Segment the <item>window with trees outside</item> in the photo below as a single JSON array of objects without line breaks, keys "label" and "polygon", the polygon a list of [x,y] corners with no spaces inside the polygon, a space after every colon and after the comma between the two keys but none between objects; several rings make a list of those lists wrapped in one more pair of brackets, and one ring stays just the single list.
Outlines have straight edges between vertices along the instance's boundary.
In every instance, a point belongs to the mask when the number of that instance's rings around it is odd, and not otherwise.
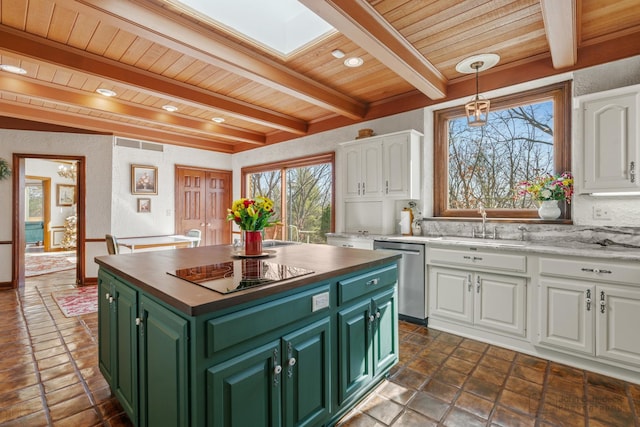
[{"label": "window with trees outside", "polygon": [[334,153],[318,155],[275,163],[248,167],[242,169],[243,194],[250,199],[259,196],[266,196],[274,201],[276,212],[274,219],[282,224],[265,230],[265,237],[307,243],[327,243],[325,234],[333,230],[334,180],[334,168],[335,158]]},{"label": "window with trees outside", "polygon": [[[519,183],[547,173],[554,174],[570,171],[570,140],[571,86],[569,81],[491,100],[491,109],[487,125],[480,127],[468,127],[463,105],[435,112],[434,179],[434,217],[480,217],[478,210],[482,204],[490,218],[537,218],[535,202],[529,198],[518,197],[515,189]],[[570,219],[570,209],[564,205],[562,218]]]}]

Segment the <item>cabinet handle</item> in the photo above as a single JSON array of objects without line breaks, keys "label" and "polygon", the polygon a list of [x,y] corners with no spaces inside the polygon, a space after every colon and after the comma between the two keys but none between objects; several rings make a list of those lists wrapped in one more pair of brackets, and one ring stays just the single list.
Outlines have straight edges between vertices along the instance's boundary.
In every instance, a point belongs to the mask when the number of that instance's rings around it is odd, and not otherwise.
[{"label": "cabinet handle", "polygon": [[378,311],[376,311],[376,316],[375,314],[376,319],[379,319],[381,317],[381,313],[378,309]]},{"label": "cabinet handle", "polygon": [[365,183],[363,181],[362,186],[362,195],[364,196],[366,193],[365,187]]},{"label": "cabinet handle", "polygon": [[481,281],[481,279],[479,275],[477,276],[476,277],[476,289],[477,293],[480,293]]},{"label": "cabinet handle", "polygon": [[607,274],[611,274],[612,272],[611,270],[592,268],[581,268],[581,271],[586,272],[594,273],[599,274],[597,273]]},{"label": "cabinet handle", "polygon": [[462,257],[464,258],[462,259],[465,259],[470,260],[471,258],[471,257],[466,255]]},{"label": "cabinet handle", "polygon": [[143,321],[142,319],[138,317],[139,318],[136,318],[135,322],[137,326],[141,325]]},{"label": "cabinet handle", "polygon": [[389,187],[388,180],[386,180],[385,183],[385,188],[386,186],[385,191],[387,195],[389,192]]},{"label": "cabinet handle", "polygon": [[591,301],[592,303],[591,296],[591,292],[590,290],[586,290],[586,296],[585,300],[586,304],[586,310],[589,311],[590,311],[591,307]]},{"label": "cabinet handle", "polygon": [[110,293],[106,293],[105,295],[105,299],[108,300],[110,300],[111,296]]},{"label": "cabinet handle", "polygon": [[357,183],[357,194],[360,195],[360,188],[361,184],[359,183]]},{"label": "cabinet handle", "polygon": [[475,261],[477,260],[482,261],[483,258],[482,257],[478,257],[474,256],[473,259]]},{"label": "cabinet handle", "polygon": [[342,247],[353,247],[353,245],[349,244],[343,244]]},{"label": "cabinet handle", "polygon": [[605,313],[605,305],[606,307],[605,295],[604,291],[601,291],[600,298],[600,309],[601,313]]},{"label": "cabinet handle", "polygon": [[366,284],[367,286],[374,285],[378,285],[380,279],[378,278],[374,278],[374,279],[367,281]]},{"label": "cabinet handle", "polygon": [[632,161],[630,163],[630,171],[629,173],[630,177],[630,181],[631,183],[635,183],[635,163],[636,162]]},{"label": "cabinet handle", "polygon": [[113,297],[110,296],[109,298],[109,302],[110,304],[113,303],[113,299],[114,301]]},{"label": "cabinet handle", "polygon": [[468,292],[472,292],[472,287],[473,287],[471,275],[470,273],[467,278],[468,288]]}]

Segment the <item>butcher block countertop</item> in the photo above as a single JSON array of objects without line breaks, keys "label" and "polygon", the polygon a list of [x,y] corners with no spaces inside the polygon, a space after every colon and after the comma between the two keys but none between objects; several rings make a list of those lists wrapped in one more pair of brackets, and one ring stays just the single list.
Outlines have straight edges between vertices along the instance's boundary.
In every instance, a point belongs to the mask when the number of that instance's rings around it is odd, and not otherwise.
[{"label": "butcher block countertop", "polygon": [[401,257],[388,252],[345,248],[315,244],[296,244],[272,248],[273,252],[265,261],[313,270],[314,273],[283,281],[264,285],[228,294],[222,294],[168,274],[178,269],[188,268],[237,260],[232,254],[233,246],[207,246],[192,248],[132,253],[96,257],[95,261],[100,267],[125,280],[190,316],[196,316],[248,302],[365,269],[387,264]]}]

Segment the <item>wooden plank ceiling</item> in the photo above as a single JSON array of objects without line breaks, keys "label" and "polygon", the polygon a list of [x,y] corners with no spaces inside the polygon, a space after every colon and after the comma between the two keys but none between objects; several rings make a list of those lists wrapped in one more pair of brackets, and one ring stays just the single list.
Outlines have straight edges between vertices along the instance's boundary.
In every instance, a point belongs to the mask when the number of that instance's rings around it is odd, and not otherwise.
[{"label": "wooden plank ceiling", "polygon": [[[17,119],[42,123],[42,129],[55,125],[229,153],[238,152],[333,128],[430,105],[448,99],[471,96],[475,89],[472,76],[459,74],[454,68],[459,61],[479,53],[497,53],[501,59],[497,66],[481,74],[481,91],[505,86],[640,54],[640,0],[399,0],[299,0],[338,30],[285,58],[234,35],[167,0],[0,0],[0,64],[17,65],[28,72],[23,76],[0,71],[0,126]],[[364,59],[363,67],[347,68],[330,54],[335,48]],[[113,89],[118,95],[108,99],[94,92],[99,88]],[[179,109],[171,113],[160,108],[171,104]],[[224,124],[211,121],[213,117],[225,118]]]}]

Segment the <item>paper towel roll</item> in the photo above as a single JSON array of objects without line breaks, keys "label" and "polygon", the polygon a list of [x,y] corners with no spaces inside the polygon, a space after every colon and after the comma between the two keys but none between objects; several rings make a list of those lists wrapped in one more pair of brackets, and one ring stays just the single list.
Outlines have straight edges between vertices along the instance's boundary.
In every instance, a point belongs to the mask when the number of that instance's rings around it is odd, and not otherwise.
[{"label": "paper towel roll", "polygon": [[411,235],[412,233],[411,222],[412,222],[411,218],[411,214],[412,214],[410,210],[403,210],[402,212],[401,210],[400,225],[400,231],[402,235]]}]

